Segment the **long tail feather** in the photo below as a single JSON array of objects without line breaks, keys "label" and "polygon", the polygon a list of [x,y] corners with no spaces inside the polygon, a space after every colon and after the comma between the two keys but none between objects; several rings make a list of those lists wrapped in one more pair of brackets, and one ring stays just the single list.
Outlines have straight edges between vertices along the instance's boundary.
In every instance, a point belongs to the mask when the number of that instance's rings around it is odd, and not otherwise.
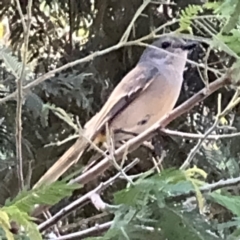
[{"label": "long tail feather", "polygon": [[89,143],[80,137],[53,165],[40,179],[35,185],[34,188],[41,187],[39,186],[50,184],[54,182],[63,174],[75,163],[76,163],[81,156],[84,152],[87,147],[88,147]]}]

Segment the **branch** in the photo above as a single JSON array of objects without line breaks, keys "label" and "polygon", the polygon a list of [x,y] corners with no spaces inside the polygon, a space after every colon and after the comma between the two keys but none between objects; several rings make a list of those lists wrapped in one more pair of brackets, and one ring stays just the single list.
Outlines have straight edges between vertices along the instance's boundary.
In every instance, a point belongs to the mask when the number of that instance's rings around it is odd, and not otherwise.
[{"label": "branch", "polygon": [[95,225],[95,226],[75,233],[67,234],[67,235],[52,239],[49,240],[64,240],[77,238],[78,239],[82,239],[91,236],[95,236],[93,235],[99,234],[106,231],[110,228],[113,223],[113,221],[111,221],[99,225]]},{"label": "branch", "polygon": [[21,21],[23,28],[23,32],[26,33],[27,31],[27,27],[25,22],[23,13],[21,9],[21,6],[19,0],[16,0],[16,3],[17,7],[21,20]]},{"label": "branch", "polygon": [[[52,240],[62,240],[73,239],[78,237],[78,239],[82,239],[91,236],[98,235],[103,232],[104,232],[109,229],[114,222],[112,221],[98,225],[95,226],[85,230],[59,237],[60,238],[49,239]],[[143,230],[143,229],[150,232],[153,232],[157,230],[160,236],[160,233],[161,229],[159,228],[156,229],[156,228],[148,226],[139,225],[135,225],[135,227],[138,227],[139,231]],[[125,238],[128,239],[130,238]]]},{"label": "branch", "polygon": [[20,77],[17,81],[17,88],[16,92],[17,98],[16,121],[16,144],[17,166],[17,171],[19,186],[19,190],[23,190],[24,186],[23,170],[22,157],[22,114],[23,94],[22,83],[24,78],[24,74],[27,61],[28,46],[31,23],[32,13],[31,11],[32,7],[32,0],[28,0],[27,11],[27,24],[25,23],[22,11],[20,5],[19,0],[16,0],[18,11],[21,18],[22,23],[24,31],[24,41],[23,62],[23,66],[21,72]]},{"label": "branch", "polygon": [[[208,129],[204,135],[205,137],[199,140],[195,147],[192,149],[187,158],[181,166],[180,169],[183,170],[187,168],[190,164],[196,154],[200,148],[201,148],[202,144],[208,135],[212,133],[217,126],[218,122],[219,124],[221,113],[221,94],[219,94],[218,99],[218,113],[215,120],[214,124]],[[208,85],[205,86],[208,88]]]},{"label": "branch", "polygon": [[[228,187],[235,186],[239,184],[240,184],[240,177],[236,177],[238,178],[233,178],[225,180],[221,180],[215,183],[209,184],[207,184],[203,186],[198,189],[201,193],[206,193],[216,191],[216,190]],[[169,198],[167,199],[176,201],[175,200],[180,198],[182,198],[180,199],[189,197],[197,195],[195,190],[192,190],[187,193],[183,193],[178,195],[169,197]]]},{"label": "branch", "polygon": [[[100,183],[99,186],[94,189],[62,209],[53,216],[38,226],[39,231],[43,231],[47,229],[57,222],[61,219],[64,218],[77,208],[79,208],[85,206],[91,199],[94,194],[99,194],[115,181],[118,178],[122,175],[121,171],[120,173],[118,173],[113,177],[103,183]],[[139,161],[137,158],[136,160],[135,160],[123,169],[124,172],[126,172],[135,166]],[[36,215],[36,212],[33,214]]]},{"label": "branch", "polygon": [[103,211],[107,208],[108,204],[105,203],[100,196],[100,194],[99,194],[95,192],[91,194],[90,198],[92,203],[99,212],[100,210]]},{"label": "branch", "polygon": [[233,178],[225,180],[221,180],[215,183],[209,184],[207,184],[202,187],[200,187],[200,191],[204,193],[206,192],[213,191],[223,188],[237,185],[240,183],[240,177],[236,177],[238,178]]},{"label": "branch", "polygon": [[[63,240],[74,239],[78,237],[79,240],[81,236],[81,239],[99,234],[108,230],[114,222],[112,221],[98,225],[95,225],[95,226],[85,230],[74,233],[68,234],[67,235],[52,239],[49,240]],[[136,225],[134,226],[139,228],[139,231],[144,229],[145,230],[150,231],[148,232],[153,232],[157,230],[159,233],[160,235],[160,228],[156,229],[153,227],[140,225]]]},{"label": "branch", "polygon": [[178,131],[167,129],[161,129],[160,131],[168,135],[174,136],[182,138],[193,139],[199,139],[216,140],[228,138],[240,137],[240,132],[228,134],[216,135],[209,135],[206,137],[205,138],[205,134],[200,134],[190,133]]},{"label": "branch", "polygon": [[143,11],[148,5],[151,1],[152,0],[145,0],[140,6],[136,12],[127,28],[122,37],[120,41],[121,42],[127,42],[128,39],[132,28],[134,24],[137,19],[141,14]]}]

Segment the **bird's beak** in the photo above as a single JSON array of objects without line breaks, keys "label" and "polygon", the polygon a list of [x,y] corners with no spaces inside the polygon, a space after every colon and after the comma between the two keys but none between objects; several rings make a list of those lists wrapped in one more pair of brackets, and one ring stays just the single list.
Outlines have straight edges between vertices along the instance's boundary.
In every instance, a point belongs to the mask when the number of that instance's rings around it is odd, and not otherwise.
[{"label": "bird's beak", "polygon": [[191,42],[184,44],[180,47],[184,50],[185,50],[189,51],[193,49],[197,46],[197,43],[195,42]]}]

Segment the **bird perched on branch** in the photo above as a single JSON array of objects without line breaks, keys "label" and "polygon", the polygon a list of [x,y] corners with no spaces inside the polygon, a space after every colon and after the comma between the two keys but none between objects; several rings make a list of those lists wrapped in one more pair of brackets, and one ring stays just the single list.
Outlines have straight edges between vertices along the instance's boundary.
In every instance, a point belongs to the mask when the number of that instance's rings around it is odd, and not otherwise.
[{"label": "bird perched on branch", "polygon": [[146,48],[137,64],[122,80],[115,88],[102,108],[90,121],[85,124],[83,131],[84,138],[81,134],[78,139],[53,165],[41,178],[34,187],[38,187],[44,184],[49,184],[55,181],[70,168],[73,164],[77,162],[85,150],[89,148],[89,143],[86,139],[93,141],[96,144],[106,141],[106,124],[107,124],[116,142],[130,139],[148,128],[170,112],[173,108],[179,96],[183,80],[183,74],[187,58],[188,51],[193,49],[197,45],[192,42],[188,42],[176,37],[162,37]]}]

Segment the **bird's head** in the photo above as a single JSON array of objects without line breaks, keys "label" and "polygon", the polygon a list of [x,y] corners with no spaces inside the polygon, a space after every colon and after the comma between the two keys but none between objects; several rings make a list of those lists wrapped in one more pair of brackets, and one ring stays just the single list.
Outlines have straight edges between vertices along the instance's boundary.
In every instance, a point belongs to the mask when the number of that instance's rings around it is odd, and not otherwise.
[{"label": "bird's head", "polygon": [[160,64],[166,64],[170,65],[170,64],[175,68],[177,68],[182,71],[184,69],[189,51],[190,51],[196,47],[197,43],[192,41],[187,42],[180,38],[171,36],[165,36],[167,37],[162,37],[155,41],[145,49],[140,59],[140,61],[153,61]]}]

